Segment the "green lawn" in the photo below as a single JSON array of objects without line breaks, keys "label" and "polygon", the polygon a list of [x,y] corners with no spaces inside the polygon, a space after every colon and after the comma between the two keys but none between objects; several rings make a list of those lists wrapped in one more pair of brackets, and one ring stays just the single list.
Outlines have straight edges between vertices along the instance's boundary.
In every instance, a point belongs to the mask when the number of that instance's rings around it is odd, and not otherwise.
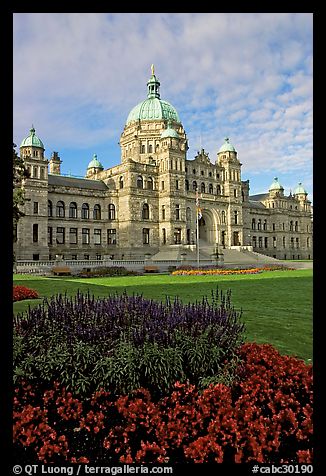
[{"label": "green lawn", "polygon": [[[246,325],[246,340],[261,343],[270,343],[276,346],[281,353],[295,355],[306,360],[312,359],[312,269],[302,270],[262,272],[262,274],[233,276],[185,276],[153,275],[101,278],[77,278],[69,277],[51,278],[23,275],[14,275],[14,284],[24,285],[37,290],[43,298],[61,292],[72,296],[79,290],[84,292],[88,290],[96,296],[105,296],[114,292],[140,293],[147,298],[162,300],[167,296],[173,297],[178,296],[184,303],[199,300],[205,295],[210,296],[212,291],[218,287],[223,290],[232,289],[232,302],[237,310],[242,308],[244,321]],[[14,312],[20,312],[27,309],[29,304],[36,305],[40,300],[32,300],[14,303]]]}]

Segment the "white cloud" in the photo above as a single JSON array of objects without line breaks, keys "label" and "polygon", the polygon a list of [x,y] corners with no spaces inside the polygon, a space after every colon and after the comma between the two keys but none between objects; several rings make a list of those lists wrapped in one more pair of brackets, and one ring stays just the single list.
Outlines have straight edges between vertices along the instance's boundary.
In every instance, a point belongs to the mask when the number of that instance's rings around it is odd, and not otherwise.
[{"label": "white cloud", "polygon": [[[186,128],[190,145],[189,158],[193,157],[200,135],[204,146],[214,158],[226,135],[230,136],[240,152],[244,170],[255,170],[292,168],[295,173],[299,164],[305,168],[307,177],[312,175],[312,14],[296,13],[186,13],[124,14],[70,13],[15,13],[14,18],[14,138],[17,143],[26,135],[33,122],[43,141],[58,145],[57,147],[89,148],[99,144],[117,143],[129,110],[146,97],[147,90],[146,83],[150,75],[150,65],[154,62],[161,85],[161,97],[175,105]],[[291,148],[297,152],[294,157],[290,152]]]}]

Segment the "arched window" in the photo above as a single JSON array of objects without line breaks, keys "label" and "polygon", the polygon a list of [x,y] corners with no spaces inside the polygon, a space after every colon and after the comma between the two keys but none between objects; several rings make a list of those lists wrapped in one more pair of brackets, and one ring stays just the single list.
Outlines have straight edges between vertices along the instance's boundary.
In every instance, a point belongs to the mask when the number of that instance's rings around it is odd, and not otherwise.
[{"label": "arched window", "polygon": [[256,221],[254,217],[252,220],[252,230],[255,230],[256,228]]},{"label": "arched window", "polygon": [[205,193],[205,183],[202,182],[201,185],[201,193]]},{"label": "arched window", "polygon": [[213,194],[213,185],[211,184],[209,184],[209,191],[208,189],[209,194]]},{"label": "arched window", "polygon": [[34,178],[38,178],[38,167],[33,167],[33,176]]},{"label": "arched window", "polygon": [[44,179],[45,174],[45,170],[44,167],[41,167],[40,172],[40,178],[43,179]]},{"label": "arched window", "polygon": [[77,218],[77,204],[75,202],[71,202],[69,208],[69,218]]},{"label": "arched window", "polygon": [[261,230],[261,219],[259,219],[257,225],[257,229],[260,230]]},{"label": "arched window", "polygon": [[189,180],[186,179],[185,182],[185,190],[188,191],[189,191]]},{"label": "arched window", "polygon": [[111,220],[115,220],[116,216],[115,215],[115,205],[113,204],[109,204],[108,209],[108,219]]},{"label": "arched window", "polygon": [[196,191],[197,189],[197,182],[195,181],[193,181],[192,186],[193,191]]},{"label": "arched window", "polygon": [[263,227],[263,231],[264,229],[266,232],[267,228],[267,219],[264,219]]},{"label": "arched window", "polygon": [[224,225],[226,222],[226,214],[224,210],[221,212],[222,222]]},{"label": "arched window", "polygon": [[221,186],[219,185],[217,185],[216,194],[219,195],[221,194]]},{"label": "arched window", "polygon": [[143,189],[143,180],[142,176],[138,176],[137,181],[137,188],[142,189]]},{"label": "arched window", "polygon": [[124,185],[123,178],[124,177],[120,177],[119,181],[119,185],[120,189],[122,189]]},{"label": "arched window", "polygon": [[142,219],[145,220],[149,219],[149,206],[146,202],[143,206],[142,211]]},{"label": "arched window", "polygon": [[56,207],[56,216],[61,218],[65,216],[65,206],[63,201],[58,201]]},{"label": "arched window", "polygon": [[153,190],[153,180],[150,176],[147,181],[147,189],[149,190]]},{"label": "arched window", "polygon": [[186,219],[189,223],[191,220],[191,208],[189,207],[187,207],[186,212]]},{"label": "arched window", "polygon": [[86,203],[85,202],[82,206],[81,214],[81,218],[84,219],[89,219],[89,205]]},{"label": "arched window", "polygon": [[101,218],[101,208],[99,204],[95,204],[97,205],[94,205],[93,214],[93,219],[100,220]]},{"label": "arched window", "polygon": [[148,153],[152,153],[154,151],[152,150],[153,148],[152,144],[149,144],[148,147]]},{"label": "arched window", "polygon": [[53,215],[53,208],[52,201],[50,200],[48,200],[48,217],[52,217]]}]

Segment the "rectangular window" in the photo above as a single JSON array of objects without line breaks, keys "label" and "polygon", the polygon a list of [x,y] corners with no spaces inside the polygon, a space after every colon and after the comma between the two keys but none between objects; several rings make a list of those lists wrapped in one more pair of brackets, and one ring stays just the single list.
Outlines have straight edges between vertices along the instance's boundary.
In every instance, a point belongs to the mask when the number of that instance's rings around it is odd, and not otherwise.
[{"label": "rectangular window", "polygon": [[70,228],[69,233],[69,240],[70,244],[77,244],[77,228]]},{"label": "rectangular window", "polygon": [[38,202],[34,202],[33,204],[33,208],[34,214],[38,214],[39,212],[39,204]]},{"label": "rectangular window", "polygon": [[236,199],[237,195],[237,191],[238,190],[234,189],[234,196]]},{"label": "rectangular window", "polygon": [[94,229],[94,244],[99,245],[101,245],[101,229]]},{"label": "rectangular window", "polygon": [[108,234],[107,239],[108,245],[116,245],[116,229],[108,229]]},{"label": "rectangular window", "polygon": [[180,228],[176,228],[174,231],[174,243],[177,244],[181,244],[181,230]]},{"label": "rectangular window", "polygon": [[176,180],[176,190],[179,190],[179,180]]},{"label": "rectangular window", "polygon": [[37,243],[38,241],[38,224],[33,224],[33,243]]},{"label": "rectangular window", "polygon": [[39,261],[39,254],[33,254],[33,261]]},{"label": "rectangular window", "polygon": [[162,230],[162,240],[163,244],[166,244],[166,230],[164,227]]},{"label": "rectangular window", "polygon": [[272,225],[272,230],[275,231],[276,227],[274,222]]},{"label": "rectangular window", "polygon": [[144,244],[148,245],[149,243],[149,234],[150,230],[147,228],[143,228],[142,233],[143,240],[143,244]]},{"label": "rectangular window", "polygon": [[273,247],[276,248],[277,246],[277,241],[276,237],[273,237]]},{"label": "rectangular window", "polygon": [[84,260],[89,260],[89,254],[84,254]]},{"label": "rectangular window", "polygon": [[165,205],[162,205],[162,220],[165,220]]},{"label": "rectangular window", "polygon": [[89,244],[90,242],[90,229],[86,228],[82,228],[82,244]]},{"label": "rectangular window", "polygon": [[77,260],[77,254],[72,254],[71,257],[72,260]]},{"label": "rectangular window", "polygon": [[286,246],[286,239],[287,238],[283,237],[283,248],[287,247]]},{"label": "rectangular window", "polygon": [[262,248],[262,237],[259,237],[258,240],[259,248]]},{"label": "rectangular window", "polygon": [[53,244],[53,229],[52,227],[48,227],[48,244],[51,245]]},{"label": "rectangular window", "polygon": [[59,244],[64,244],[65,242],[65,228],[63,227],[57,227],[56,234],[56,243]]},{"label": "rectangular window", "polygon": [[98,254],[97,252],[96,256],[96,260],[101,260],[102,258],[101,254]]},{"label": "rectangular window", "polygon": [[268,248],[268,237],[265,237],[264,240],[264,247],[267,248]]},{"label": "rectangular window", "polygon": [[164,190],[165,185],[163,180],[161,183],[161,189]]},{"label": "rectangular window", "polygon": [[180,220],[180,205],[178,204],[174,207],[176,207],[176,211],[175,209],[176,215],[176,220]]}]

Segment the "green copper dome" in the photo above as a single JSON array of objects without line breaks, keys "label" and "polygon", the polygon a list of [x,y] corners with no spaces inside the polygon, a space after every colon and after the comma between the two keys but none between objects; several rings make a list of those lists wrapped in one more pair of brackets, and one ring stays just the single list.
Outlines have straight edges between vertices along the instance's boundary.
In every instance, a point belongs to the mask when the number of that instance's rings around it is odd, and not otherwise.
[{"label": "green copper dome", "polygon": [[307,195],[307,192],[302,185],[301,181],[295,189],[294,192],[295,196],[297,194],[303,194]]},{"label": "green copper dome", "polygon": [[233,145],[229,142],[229,138],[227,136],[224,143],[219,150],[218,153],[223,152],[236,152],[236,151]]},{"label": "green copper dome", "polygon": [[284,189],[280,183],[279,182],[277,177],[275,177],[274,180],[269,188],[269,191],[273,191],[284,190]]},{"label": "green copper dome", "polygon": [[170,137],[179,139],[180,137],[176,130],[171,127],[171,123],[169,120],[168,125],[168,127],[162,131],[161,135],[161,139],[162,138]]},{"label": "green copper dome", "polygon": [[136,105],[130,112],[127,118],[126,125],[127,125],[133,121],[144,120],[168,120],[180,123],[180,119],[176,110],[171,104],[166,101],[161,100],[159,90],[160,83],[154,73],[154,67],[152,64],[152,75],[147,84],[148,90],[147,99]]},{"label": "green copper dome", "polygon": [[98,168],[102,170],[104,169],[103,165],[101,163],[97,158],[97,155],[95,154],[94,153],[93,158],[89,163],[87,169],[92,168]]},{"label": "green copper dome", "polygon": [[36,136],[34,127],[32,125],[32,128],[30,130],[30,135],[23,140],[20,146],[21,147],[28,147],[26,146],[38,147],[44,149],[44,146],[41,140]]}]

